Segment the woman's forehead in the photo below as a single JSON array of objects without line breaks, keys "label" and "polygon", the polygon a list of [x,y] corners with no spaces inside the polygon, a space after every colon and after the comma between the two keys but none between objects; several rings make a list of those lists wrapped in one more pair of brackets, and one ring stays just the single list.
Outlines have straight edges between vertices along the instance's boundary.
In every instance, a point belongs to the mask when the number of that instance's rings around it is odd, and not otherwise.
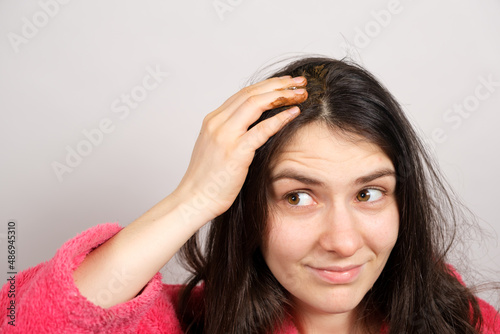
[{"label": "woman's forehead", "polygon": [[290,161],[299,163],[302,162],[306,164],[324,163],[344,165],[351,163],[361,162],[370,163],[386,163],[391,161],[381,148],[360,135],[335,129],[320,122],[315,122],[306,125],[299,129],[291,138],[288,143],[284,144],[281,149],[276,155],[270,170],[274,170],[282,164]]}]

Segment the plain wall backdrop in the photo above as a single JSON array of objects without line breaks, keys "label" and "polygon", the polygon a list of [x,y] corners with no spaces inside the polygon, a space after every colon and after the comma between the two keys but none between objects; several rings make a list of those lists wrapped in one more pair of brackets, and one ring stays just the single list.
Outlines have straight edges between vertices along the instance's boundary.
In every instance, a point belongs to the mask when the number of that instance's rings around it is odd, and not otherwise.
[{"label": "plain wall backdrop", "polygon": [[[253,1],[237,0],[165,1],[153,0],[89,1],[49,0],[30,1],[0,0],[0,8],[0,267],[7,273],[7,223],[13,219],[17,224],[16,267],[19,271],[51,258],[63,243],[89,227],[112,220],[127,225],[175,189],[187,166],[203,117],[241,88],[260,67],[290,55],[317,53],[339,58],[348,54],[379,78],[396,97],[434,153],[448,179],[461,198],[477,216],[483,233],[465,232],[471,266],[483,276],[465,276],[470,284],[500,278],[499,219],[500,112],[500,2],[496,0],[426,1],[393,0],[361,1]],[[174,261],[162,271],[166,282],[180,282],[184,276]],[[484,294],[485,298],[498,307],[498,295]]]}]

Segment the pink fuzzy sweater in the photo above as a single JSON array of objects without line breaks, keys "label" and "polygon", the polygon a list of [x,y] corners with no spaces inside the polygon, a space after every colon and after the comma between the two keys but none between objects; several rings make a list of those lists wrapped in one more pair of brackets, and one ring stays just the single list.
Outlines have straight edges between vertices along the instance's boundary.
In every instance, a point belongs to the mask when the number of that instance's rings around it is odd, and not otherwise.
[{"label": "pink fuzzy sweater", "polygon": [[[180,286],[163,284],[159,273],[152,278],[140,295],[130,301],[105,309],[95,305],[80,294],[72,278],[72,273],[79,265],[90,251],[118,232],[122,228],[117,224],[104,224],[92,228],[65,243],[51,260],[24,271],[15,276],[15,299],[9,297],[10,283],[5,284],[0,292],[0,333],[7,333],[158,333],[181,334],[182,331],[174,310],[174,305]],[[494,308],[481,300],[480,302],[485,322],[485,333],[500,333],[500,318]],[[296,334],[297,330],[290,319],[277,334]],[[119,288],[120,282],[126,282],[126,278],[117,273],[117,284],[109,288]],[[8,317],[12,312],[9,308],[13,299],[15,303],[15,317]],[[10,325],[9,322],[15,321],[15,326]]]}]

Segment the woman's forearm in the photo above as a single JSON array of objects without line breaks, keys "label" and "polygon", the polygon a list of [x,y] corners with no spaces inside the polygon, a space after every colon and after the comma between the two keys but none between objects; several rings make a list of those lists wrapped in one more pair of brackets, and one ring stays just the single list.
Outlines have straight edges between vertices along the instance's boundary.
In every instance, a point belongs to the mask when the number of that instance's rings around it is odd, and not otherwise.
[{"label": "woman's forearm", "polygon": [[200,206],[194,206],[193,198],[185,202],[178,194],[174,193],[164,199],[136,220],[89,254],[73,274],[74,280],[81,294],[94,303],[105,308],[127,301],[135,297],[155,274],[167,263],[187,240],[200,228],[211,219]]}]

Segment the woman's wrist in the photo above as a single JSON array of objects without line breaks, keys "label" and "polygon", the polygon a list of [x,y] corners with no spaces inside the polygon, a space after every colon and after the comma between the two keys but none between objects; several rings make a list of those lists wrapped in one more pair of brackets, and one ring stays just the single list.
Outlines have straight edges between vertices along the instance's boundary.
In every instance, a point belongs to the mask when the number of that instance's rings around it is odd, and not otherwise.
[{"label": "woman's wrist", "polygon": [[200,196],[181,188],[178,188],[165,198],[154,206],[131,224],[154,224],[158,223],[162,225],[168,225],[175,224],[180,229],[184,230],[183,234],[191,236],[208,222],[212,220],[216,216],[207,209],[208,204],[207,200]]}]

